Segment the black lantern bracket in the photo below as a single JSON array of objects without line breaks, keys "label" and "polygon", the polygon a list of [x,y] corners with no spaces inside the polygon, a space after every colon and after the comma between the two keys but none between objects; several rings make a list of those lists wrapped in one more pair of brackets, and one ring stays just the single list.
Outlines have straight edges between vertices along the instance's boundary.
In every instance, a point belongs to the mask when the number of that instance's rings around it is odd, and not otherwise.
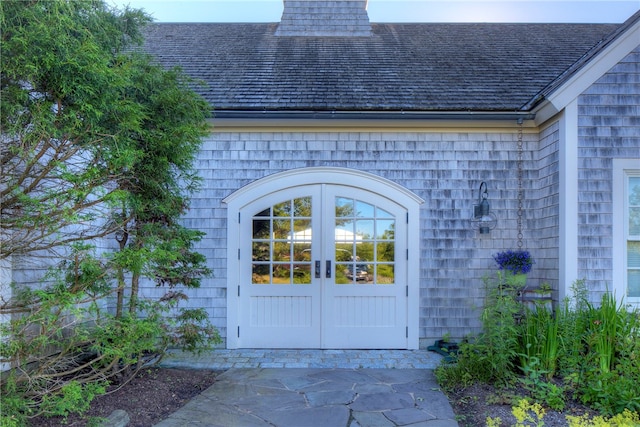
[{"label": "black lantern bracket", "polygon": [[486,182],[482,181],[480,185],[479,190],[478,204],[474,206],[474,218],[478,223],[478,229],[480,234],[489,234],[491,229],[495,228],[497,224],[497,218],[494,213],[490,209],[490,205],[488,199],[488,191]]}]

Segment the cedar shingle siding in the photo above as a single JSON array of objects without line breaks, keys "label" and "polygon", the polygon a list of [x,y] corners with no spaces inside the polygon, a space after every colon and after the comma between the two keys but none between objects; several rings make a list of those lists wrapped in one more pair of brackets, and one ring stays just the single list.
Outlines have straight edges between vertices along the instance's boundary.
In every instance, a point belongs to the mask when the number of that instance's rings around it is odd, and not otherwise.
[{"label": "cedar shingle siding", "polygon": [[613,158],[638,159],[637,168],[640,169],[640,46],[609,71],[578,98],[579,119],[578,180],[579,189],[578,206],[579,269],[581,277],[587,279],[588,287],[599,294],[613,288],[612,266],[612,226],[615,219],[613,210],[612,195],[613,186],[611,170]]}]

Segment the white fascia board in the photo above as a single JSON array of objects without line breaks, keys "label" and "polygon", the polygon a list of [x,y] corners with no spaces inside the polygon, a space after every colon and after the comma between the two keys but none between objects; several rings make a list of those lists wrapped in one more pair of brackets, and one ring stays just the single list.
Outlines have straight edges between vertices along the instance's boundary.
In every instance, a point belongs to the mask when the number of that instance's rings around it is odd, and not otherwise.
[{"label": "white fascia board", "polygon": [[535,115],[535,122],[536,126],[541,126],[560,112],[551,102],[545,100],[545,101],[535,108],[533,111]]},{"label": "white fascia board", "polygon": [[[562,110],[570,103],[583,93],[599,79],[640,45],[640,20],[630,28],[615,39],[597,55],[581,68],[565,83],[546,97],[556,112]],[[541,112],[546,107],[542,106]]]},{"label": "white fascia board", "polygon": [[566,106],[560,121],[559,162],[559,193],[560,199],[559,214],[560,218],[559,231],[560,240],[559,245],[559,279],[558,300],[563,301],[572,285],[578,278],[578,138],[577,132],[578,114],[577,103],[575,101]]}]

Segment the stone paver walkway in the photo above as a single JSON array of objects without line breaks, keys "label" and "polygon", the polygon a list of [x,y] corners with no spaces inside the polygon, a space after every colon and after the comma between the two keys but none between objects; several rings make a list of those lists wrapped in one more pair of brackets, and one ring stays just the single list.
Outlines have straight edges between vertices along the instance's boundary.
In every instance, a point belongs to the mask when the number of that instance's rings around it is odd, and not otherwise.
[{"label": "stone paver walkway", "polygon": [[162,366],[171,367],[203,368],[217,370],[224,370],[234,368],[348,368],[352,369],[365,368],[380,369],[384,368],[401,369],[435,369],[441,362],[442,358],[439,354],[424,350],[300,350],[278,349],[245,349],[237,350],[217,349],[197,356],[178,351],[171,351],[162,362]]},{"label": "stone paver walkway", "polygon": [[219,376],[215,384],[192,400],[185,406],[155,427],[178,427],[191,426],[224,427],[392,427],[400,426],[423,427],[458,427],[455,416],[447,399],[437,386],[432,369],[389,369],[263,368],[230,369]]}]

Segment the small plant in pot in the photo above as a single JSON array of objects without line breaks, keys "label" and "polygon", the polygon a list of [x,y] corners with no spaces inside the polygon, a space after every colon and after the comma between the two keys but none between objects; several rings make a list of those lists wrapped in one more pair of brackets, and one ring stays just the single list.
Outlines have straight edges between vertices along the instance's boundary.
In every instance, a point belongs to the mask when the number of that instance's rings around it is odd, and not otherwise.
[{"label": "small plant in pot", "polygon": [[500,270],[504,272],[504,277],[508,284],[516,287],[523,288],[526,284],[526,274],[529,273],[534,262],[529,252],[530,251],[518,250],[506,250],[508,251],[499,252],[493,256]]}]

